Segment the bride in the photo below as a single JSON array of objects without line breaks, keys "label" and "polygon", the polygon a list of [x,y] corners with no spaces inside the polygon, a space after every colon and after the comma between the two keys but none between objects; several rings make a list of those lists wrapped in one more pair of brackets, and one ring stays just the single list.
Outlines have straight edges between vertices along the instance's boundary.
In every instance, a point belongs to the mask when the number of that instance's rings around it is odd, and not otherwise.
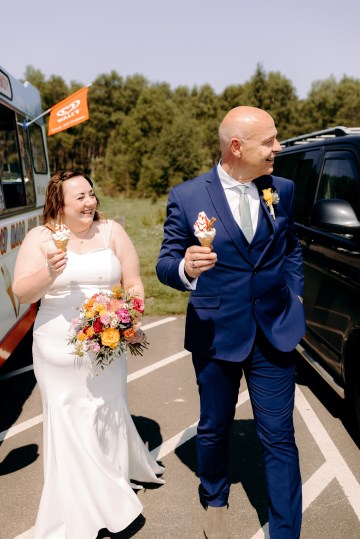
[{"label": "bride", "polygon": [[[77,170],[55,173],[48,185],[42,221],[43,225],[33,229],[25,236],[16,261],[13,289],[22,304],[41,301],[33,331],[33,359],[35,375],[40,388],[43,405],[44,459],[44,484],[35,529],[35,539],[95,539],[100,529],[106,528],[111,532],[118,532],[126,528],[142,512],[142,505],[133,490],[134,486],[130,481],[164,483],[158,476],[165,470],[156,463],[140,439],[128,410],[126,389],[127,367],[126,353],[118,353],[112,363],[94,372],[90,359],[85,355],[80,362],[74,359],[73,347],[68,344],[70,321],[79,314],[77,308],[91,295],[100,291],[110,291],[114,284],[120,284],[124,290],[134,289],[143,300],[144,293],[136,251],[130,239],[122,227],[114,221],[99,219],[98,204],[91,179]],[[49,223],[62,223],[72,231],[66,252],[58,251],[53,243],[51,231],[45,225]],[[144,338],[140,329],[133,339],[139,342]]]}]

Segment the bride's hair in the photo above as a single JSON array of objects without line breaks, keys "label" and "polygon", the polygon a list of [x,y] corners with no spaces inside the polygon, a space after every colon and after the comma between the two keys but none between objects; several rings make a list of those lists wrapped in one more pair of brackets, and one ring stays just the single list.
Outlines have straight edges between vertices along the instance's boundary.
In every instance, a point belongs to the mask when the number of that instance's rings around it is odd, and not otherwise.
[{"label": "bride's hair", "polygon": [[[80,176],[87,180],[91,187],[93,187],[93,182],[90,177],[80,171],[73,169],[69,169],[69,170],[58,172],[52,176],[47,187],[45,198],[45,203],[42,218],[42,224],[44,225],[50,222],[57,222],[61,216],[61,212],[64,207],[64,199],[62,186],[63,182],[73,177]],[[94,221],[100,220],[101,216],[98,210],[100,203],[96,195],[95,196],[97,203],[97,208],[94,215]]]}]

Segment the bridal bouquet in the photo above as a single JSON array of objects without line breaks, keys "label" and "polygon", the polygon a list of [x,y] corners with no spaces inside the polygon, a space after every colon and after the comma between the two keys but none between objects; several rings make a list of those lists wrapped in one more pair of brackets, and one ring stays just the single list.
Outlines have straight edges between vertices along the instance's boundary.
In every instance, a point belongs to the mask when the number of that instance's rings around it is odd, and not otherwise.
[{"label": "bridal bouquet", "polygon": [[124,292],[118,284],[112,288],[111,293],[99,292],[87,299],[79,309],[80,315],[71,321],[69,344],[74,345],[74,354],[81,359],[85,353],[89,353],[95,365],[102,368],[112,362],[116,351],[124,351],[128,348],[133,355],[142,355],[143,351],[147,346],[146,336],[143,336],[142,342],[132,342],[140,329],[140,323],[144,310],[144,304],[141,298],[131,290]]}]

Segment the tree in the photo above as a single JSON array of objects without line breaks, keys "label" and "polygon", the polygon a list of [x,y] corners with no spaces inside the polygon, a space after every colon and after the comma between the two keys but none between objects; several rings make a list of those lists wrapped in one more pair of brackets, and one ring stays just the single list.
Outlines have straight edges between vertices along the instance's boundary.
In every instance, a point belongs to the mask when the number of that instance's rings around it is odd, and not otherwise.
[{"label": "tree", "polygon": [[274,119],[279,132],[279,138],[283,139],[288,137],[292,134],[293,126],[296,122],[299,102],[293,85],[288,79],[278,72],[270,72],[267,74],[263,69],[261,65],[258,65],[252,78],[243,86],[243,94],[245,101],[243,104],[258,107],[267,111]]},{"label": "tree", "polygon": [[338,85],[336,94],[337,102],[337,109],[335,115],[335,125],[354,126],[360,126],[360,80],[348,77],[344,77]]},{"label": "tree", "polygon": [[[219,159],[218,127],[223,117],[230,109],[240,105],[248,105],[263,108],[272,115],[278,128],[280,140],[301,134],[342,124],[347,126],[360,125],[360,81],[345,76],[338,84],[334,78],[314,82],[307,99],[299,100],[291,81],[278,72],[266,72],[259,63],[252,77],[245,84],[229,86],[218,96],[208,84],[190,89],[183,85],[172,91],[167,83],[151,84],[140,73],[124,79],[115,71],[98,75],[89,90],[89,104],[90,120],[48,138],[50,164],[53,171],[70,167],[75,167],[88,173],[109,193],[123,192],[128,196],[146,196],[155,198],[166,192],[172,186],[211,168]],[[25,72],[25,78],[40,90],[44,109],[48,109],[84,85],[73,80],[69,87],[61,77],[53,75],[47,80],[42,72],[29,65]]]},{"label": "tree", "polygon": [[307,99],[302,102],[300,108],[299,122],[297,134],[300,134],[325,129],[335,125],[336,110],[338,106],[337,95],[337,82],[333,76],[323,81],[317,81],[313,83]]}]

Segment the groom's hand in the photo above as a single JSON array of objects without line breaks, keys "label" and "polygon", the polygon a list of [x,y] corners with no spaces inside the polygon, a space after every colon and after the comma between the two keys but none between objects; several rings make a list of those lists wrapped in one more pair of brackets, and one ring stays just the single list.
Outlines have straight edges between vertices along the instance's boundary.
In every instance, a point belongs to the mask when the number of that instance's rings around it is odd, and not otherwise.
[{"label": "groom's hand", "polygon": [[185,263],[184,268],[185,272],[189,277],[193,278],[197,278],[202,272],[207,271],[215,266],[217,259],[217,255],[213,251],[213,247],[204,247],[196,245],[193,245],[186,250],[185,255]]}]

